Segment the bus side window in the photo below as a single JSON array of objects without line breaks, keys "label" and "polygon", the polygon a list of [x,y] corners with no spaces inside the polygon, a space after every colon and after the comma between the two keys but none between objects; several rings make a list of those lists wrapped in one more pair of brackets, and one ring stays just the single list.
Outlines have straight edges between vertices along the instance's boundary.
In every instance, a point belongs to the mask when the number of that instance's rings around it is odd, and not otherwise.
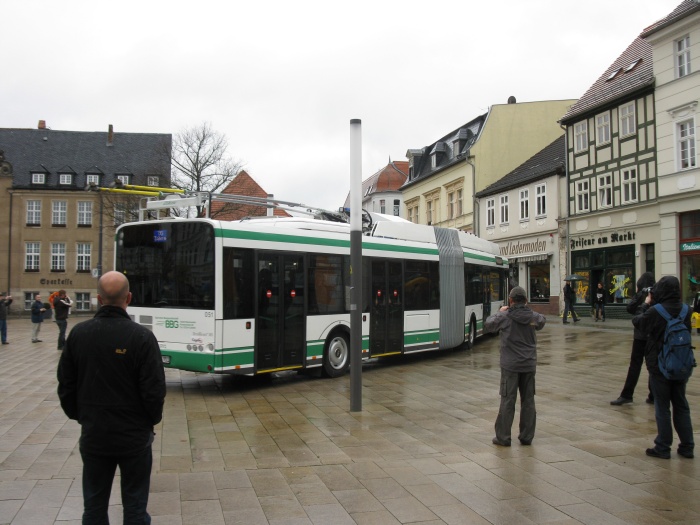
[{"label": "bus side window", "polygon": [[224,310],[223,315],[224,319],[236,319],[253,317],[253,289],[252,285],[253,265],[253,258],[251,250],[224,248],[223,265],[223,300]]}]

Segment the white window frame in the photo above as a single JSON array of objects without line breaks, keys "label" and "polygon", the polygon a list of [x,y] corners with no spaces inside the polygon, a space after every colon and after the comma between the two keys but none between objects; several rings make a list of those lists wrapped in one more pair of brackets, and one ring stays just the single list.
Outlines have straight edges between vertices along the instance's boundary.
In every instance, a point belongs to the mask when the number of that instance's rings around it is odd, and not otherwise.
[{"label": "white window frame", "polygon": [[62,242],[58,242],[54,243],[52,241],[51,246],[51,271],[65,271],[66,257],[66,244]]},{"label": "white window frame", "polygon": [[486,203],[486,209],[487,227],[495,227],[495,198],[489,198]]},{"label": "white window frame", "polygon": [[52,201],[52,226],[67,226],[67,201]]},{"label": "white window frame", "polygon": [[78,201],[77,206],[77,222],[78,226],[92,226],[92,201]]},{"label": "white window frame", "polygon": [[613,191],[612,174],[606,174],[598,176],[598,204],[599,208],[608,208],[613,206]]},{"label": "white window frame", "polygon": [[457,192],[457,206],[456,213],[457,211],[457,216],[461,216],[463,213],[463,189],[458,189]]},{"label": "white window frame", "polygon": [[676,124],[676,132],[677,136],[676,141],[678,170],[685,170],[695,168],[697,164],[696,159],[696,148],[695,135],[694,118],[682,121]]},{"label": "white window frame", "polygon": [[611,138],[610,119],[610,112],[605,112],[595,116],[596,124],[596,145],[602,145],[610,143]]},{"label": "white window frame", "polygon": [[509,222],[509,198],[508,194],[504,194],[499,196],[499,216],[501,225],[507,225]]},{"label": "white window frame", "polygon": [[89,311],[91,308],[90,292],[76,292],[74,302],[76,311]]},{"label": "white window frame", "polygon": [[127,212],[124,206],[119,204],[115,204],[113,209],[114,225],[117,226],[126,223]]},{"label": "white window frame", "polygon": [[621,106],[618,109],[620,125],[620,137],[627,137],[636,134],[636,105],[635,100],[629,103]]},{"label": "white window frame", "polygon": [[100,181],[100,175],[98,174],[87,174],[86,177],[86,183],[88,184],[92,184],[99,185]]},{"label": "white window frame", "polygon": [[40,269],[40,258],[41,242],[25,242],[25,271],[34,271],[38,272]]},{"label": "white window frame", "polygon": [[426,216],[428,226],[433,224],[433,202],[431,199],[427,199],[429,200],[426,200]]},{"label": "white window frame", "polygon": [[529,189],[519,189],[519,201],[520,221],[529,221]]},{"label": "white window frame", "polygon": [[128,175],[116,175],[116,179],[120,181],[123,184],[130,184],[130,176]]},{"label": "white window frame", "polygon": [[575,148],[576,153],[587,150],[588,148],[588,139],[587,120],[584,120],[574,124]]},{"label": "white window frame", "polygon": [[76,272],[89,272],[91,269],[91,243],[78,242],[76,245]]},{"label": "white window frame", "polygon": [[28,200],[26,204],[27,204],[27,208],[26,225],[41,225],[41,200]]},{"label": "white window frame", "polygon": [[59,175],[59,184],[62,185],[71,185],[72,183],[72,174],[67,173],[63,173]]},{"label": "white window frame", "polygon": [[33,172],[32,175],[32,184],[45,184],[46,182],[46,174],[42,172]]},{"label": "white window frame", "polygon": [[590,196],[589,191],[590,183],[588,179],[583,180],[575,182],[575,208],[577,213],[588,212],[590,211]]},{"label": "white window frame", "polygon": [[547,212],[546,205],[546,183],[537,185],[535,188],[536,196],[536,217],[546,217]]},{"label": "white window frame", "polygon": [[394,199],[393,204],[393,215],[399,217],[400,215],[400,199]]},{"label": "white window frame", "polygon": [[634,203],[638,202],[638,182],[637,167],[630,167],[622,170],[621,178],[622,188],[621,195],[622,204]]},{"label": "white window frame", "polygon": [[385,199],[381,199],[380,202],[380,213],[382,214],[386,214],[386,201]]},{"label": "white window frame", "polygon": [[690,49],[690,35],[685,35],[685,36],[675,41],[674,45],[675,55],[675,64],[676,78],[680,78],[689,75],[691,71],[690,64],[691,64]]},{"label": "white window frame", "polygon": [[148,176],[147,179],[147,185],[150,186],[158,187],[159,185],[159,177],[157,176]]}]

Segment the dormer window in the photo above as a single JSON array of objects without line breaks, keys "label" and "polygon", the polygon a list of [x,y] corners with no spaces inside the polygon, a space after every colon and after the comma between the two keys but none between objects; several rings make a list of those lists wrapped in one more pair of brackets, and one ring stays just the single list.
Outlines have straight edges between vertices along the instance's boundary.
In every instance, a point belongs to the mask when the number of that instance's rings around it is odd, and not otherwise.
[{"label": "dormer window", "polygon": [[42,172],[35,172],[31,174],[32,176],[32,184],[42,185],[46,183],[46,174]]},{"label": "dormer window", "polygon": [[123,184],[130,184],[130,175],[124,174],[120,174],[122,175],[116,175],[116,179],[122,183]]},{"label": "dormer window", "polygon": [[68,173],[61,173],[59,176],[59,184],[62,185],[71,185],[73,180],[73,178],[72,174]]},{"label": "dormer window", "polygon": [[431,152],[431,165],[433,169],[437,168],[440,164],[443,158],[444,154],[446,150],[446,144],[443,142],[437,142]]},{"label": "dormer window", "polygon": [[100,180],[100,176],[97,174],[87,174],[86,179],[87,184],[94,184],[98,186],[99,186]]},{"label": "dormer window", "polygon": [[157,176],[148,176],[147,179],[147,185],[157,187],[159,184],[159,177]]}]

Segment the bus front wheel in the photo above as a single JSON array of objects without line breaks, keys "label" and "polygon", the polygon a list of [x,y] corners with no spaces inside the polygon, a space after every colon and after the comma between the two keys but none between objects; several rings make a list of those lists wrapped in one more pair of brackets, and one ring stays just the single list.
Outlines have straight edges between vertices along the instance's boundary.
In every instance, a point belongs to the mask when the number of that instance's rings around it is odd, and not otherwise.
[{"label": "bus front wheel", "polygon": [[349,367],[350,355],[349,338],[344,332],[335,332],[326,342],[323,358],[323,369],[325,374],[329,377],[338,377],[347,373]]}]

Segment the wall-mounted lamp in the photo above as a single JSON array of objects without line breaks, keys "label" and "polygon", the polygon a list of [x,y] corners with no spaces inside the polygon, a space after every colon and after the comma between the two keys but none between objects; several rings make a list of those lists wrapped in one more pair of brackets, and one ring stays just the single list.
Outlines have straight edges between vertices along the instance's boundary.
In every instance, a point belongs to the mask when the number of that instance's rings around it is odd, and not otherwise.
[{"label": "wall-mounted lamp", "polygon": [[554,238],[552,233],[549,234],[550,238],[550,242],[553,243],[554,243]]}]

